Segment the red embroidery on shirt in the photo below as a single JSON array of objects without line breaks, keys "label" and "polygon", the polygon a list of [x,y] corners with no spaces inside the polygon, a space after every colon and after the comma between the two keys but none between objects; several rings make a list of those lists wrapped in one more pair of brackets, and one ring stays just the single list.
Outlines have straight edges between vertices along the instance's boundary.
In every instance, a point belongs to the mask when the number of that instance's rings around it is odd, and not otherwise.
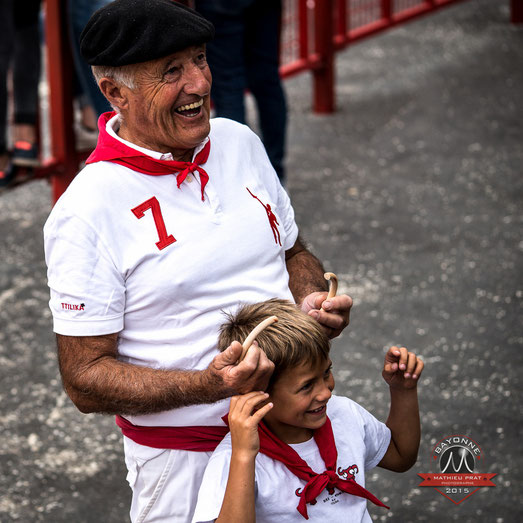
[{"label": "red embroidery on shirt", "polygon": [[337,470],[338,476],[339,476],[343,479],[348,480],[355,480],[355,476],[359,471],[359,470],[356,464],[350,466],[345,469],[338,467],[338,472]]},{"label": "red embroidery on shirt", "polygon": [[146,210],[151,209],[154,221],[157,231],[159,237],[159,241],[155,243],[158,249],[161,250],[177,241],[172,234],[167,234],[165,223],[161,211],[160,204],[156,197],[152,197],[131,210],[138,219],[144,217]]},{"label": "red embroidery on shirt", "polygon": [[270,204],[265,204],[246,187],[247,190],[252,197],[259,201],[266,211],[269,222],[276,244],[282,245],[280,239],[280,234],[277,226],[280,225],[279,224],[275,215],[272,211]]}]

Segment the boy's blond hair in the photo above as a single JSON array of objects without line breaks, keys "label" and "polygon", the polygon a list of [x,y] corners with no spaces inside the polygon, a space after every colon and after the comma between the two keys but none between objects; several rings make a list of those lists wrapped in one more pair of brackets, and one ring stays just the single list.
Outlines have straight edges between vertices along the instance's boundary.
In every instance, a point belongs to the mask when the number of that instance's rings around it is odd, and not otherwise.
[{"label": "boy's blond hair", "polygon": [[296,305],[287,300],[274,298],[260,303],[242,306],[235,314],[226,314],[229,321],[221,326],[218,344],[218,348],[223,352],[234,340],[242,343],[254,327],[268,317],[274,315],[278,317],[278,322],[271,324],[257,336],[256,340],[269,359],[276,365],[269,384],[269,388],[275,383],[278,378],[286,369],[295,367],[305,363],[314,365],[328,358],[330,347],[329,339],[318,322],[299,309]]}]

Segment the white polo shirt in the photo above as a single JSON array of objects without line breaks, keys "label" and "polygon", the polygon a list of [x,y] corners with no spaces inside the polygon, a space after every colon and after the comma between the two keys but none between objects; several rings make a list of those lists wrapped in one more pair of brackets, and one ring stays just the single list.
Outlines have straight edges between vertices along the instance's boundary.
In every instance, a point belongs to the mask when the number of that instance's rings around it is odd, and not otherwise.
[{"label": "white polo shirt", "polygon": [[[51,296],[50,303],[56,333],[73,336],[100,335],[119,332],[118,349],[120,358],[133,364],[165,369],[205,369],[217,352],[218,327],[225,321],[223,311],[235,310],[239,303],[249,303],[279,297],[292,300],[285,263],[285,251],[294,245],[298,232],[290,202],[271,165],[259,138],[247,127],[227,119],[211,119],[211,153],[203,167],[209,176],[202,203],[199,175],[191,175],[177,188],[176,175],[146,175],[107,161],[88,165],[79,173],[54,207],[44,227],[45,250]],[[133,424],[155,426],[222,425],[221,416],[228,410],[228,400],[211,405],[197,405],[152,415],[126,416]],[[116,136],[112,127],[119,125],[116,116],[108,122],[108,132]],[[164,155],[132,146],[157,158],[168,159]]]}]

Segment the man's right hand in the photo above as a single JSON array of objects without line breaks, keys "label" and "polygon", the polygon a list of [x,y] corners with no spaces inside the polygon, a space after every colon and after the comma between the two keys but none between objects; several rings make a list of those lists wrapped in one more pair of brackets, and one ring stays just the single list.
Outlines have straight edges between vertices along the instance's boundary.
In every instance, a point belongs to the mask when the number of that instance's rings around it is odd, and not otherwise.
[{"label": "man's right hand", "polygon": [[273,371],[274,365],[267,357],[265,353],[261,350],[255,342],[250,347],[244,359],[239,364],[238,361],[242,353],[242,345],[235,340],[228,348],[216,356],[206,370],[213,378],[219,380],[225,388],[229,389],[234,394],[244,394],[253,391],[262,391],[266,389]]}]

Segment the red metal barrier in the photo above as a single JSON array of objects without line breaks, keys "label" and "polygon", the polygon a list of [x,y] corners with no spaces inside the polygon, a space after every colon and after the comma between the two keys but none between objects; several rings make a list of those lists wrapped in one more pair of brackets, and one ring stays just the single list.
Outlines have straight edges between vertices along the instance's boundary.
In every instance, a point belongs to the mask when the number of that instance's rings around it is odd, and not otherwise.
[{"label": "red metal barrier", "polygon": [[[308,70],[312,71],[314,80],[313,109],[317,113],[333,112],[335,108],[334,75],[334,53],[357,41],[387,29],[461,0],[284,0],[283,5],[282,64],[280,70],[283,77],[288,77]],[[512,0],[513,3],[521,3],[522,0]],[[296,34],[299,34],[299,41],[295,42]]]},{"label": "red metal barrier", "polygon": [[80,159],[75,147],[75,140],[73,123],[74,119],[72,89],[72,79],[73,63],[70,48],[68,27],[66,17],[66,0],[46,0],[45,7],[47,63],[47,78],[49,89],[49,122],[51,138],[51,156],[44,167],[50,174],[54,200],[60,196],[72,180],[78,170]]},{"label": "red metal barrier", "polygon": [[523,0],[511,0],[511,22],[515,24],[522,24],[523,22]]},{"label": "red metal barrier", "polygon": [[65,190],[78,171],[81,162],[89,155],[89,151],[77,151],[75,142],[72,85],[73,63],[70,46],[68,25],[66,15],[66,6],[67,0],[46,0],[43,4],[45,25],[47,82],[49,95],[49,114],[50,156],[45,159],[41,166],[35,169],[34,178],[49,177],[52,186],[53,200],[55,202]]}]

